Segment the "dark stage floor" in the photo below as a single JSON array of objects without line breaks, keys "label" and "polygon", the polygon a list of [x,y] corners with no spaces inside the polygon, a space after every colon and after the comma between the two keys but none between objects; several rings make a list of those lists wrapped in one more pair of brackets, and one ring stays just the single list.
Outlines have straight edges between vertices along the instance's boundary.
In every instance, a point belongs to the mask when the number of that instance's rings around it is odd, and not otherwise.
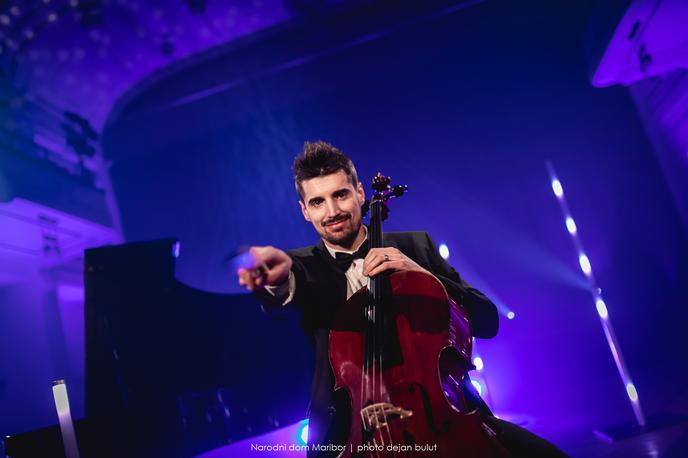
[{"label": "dark stage floor", "polygon": [[638,458],[642,457],[655,458],[683,458],[688,457],[688,422],[679,425],[612,443],[606,443],[595,437],[591,433],[583,434],[579,438],[571,437],[569,441],[560,442],[561,447],[573,458],[593,457],[610,458]]}]

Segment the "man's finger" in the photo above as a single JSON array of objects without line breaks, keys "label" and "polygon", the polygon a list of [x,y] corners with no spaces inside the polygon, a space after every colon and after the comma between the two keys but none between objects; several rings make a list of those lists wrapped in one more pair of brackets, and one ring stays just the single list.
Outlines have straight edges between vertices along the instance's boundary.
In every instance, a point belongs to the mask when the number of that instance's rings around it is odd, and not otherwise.
[{"label": "man's finger", "polygon": [[377,267],[371,270],[368,274],[369,277],[372,277],[388,270],[392,270],[399,269],[403,266],[403,260],[398,260],[400,261],[395,261],[385,262],[381,264]]},{"label": "man's finger", "polygon": [[382,258],[381,258],[376,255],[372,255],[371,259],[366,258],[364,262],[363,269],[363,274],[368,276],[368,272],[375,268],[382,262]]},{"label": "man's finger", "polygon": [[384,255],[383,256],[377,257],[372,261],[366,269],[364,269],[364,275],[370,276],[375,275],[376,270],[378,272],[382,271],[387,270],[387,268],[379,269],[386,266],[394,262],[395,261],[389,260],[385,260]]},{"label": "man's finger", "polygon": [[242,268],[241,268],[237,270],[237,274],[239,279],[239,284],[242,285],[246,285],[245,276],[246,278],[246,270]]},{"label": "man's finger", "polygon": [[253,291],[255,288],[255,283],[254,279],[251,274],[251,270],[242,268],[237,271],[239,278],[239,284],[245,286],[249,291]]},{"label": "man's finger", "polygon": [[384,263],[388,263],[398,256],[397,255],[396,250],[392,248],[387,248],[383,249],[379,249],[374,253],[371,251],[364,261],[363,272],[364,275],[370,275],[369,273],[365,273],[371,271],[380,265]]},{"label": "man's finger", "polygon": [[373,268],[377,265],[384,260],[384,254],[381,250],[383,249],[372,249],[368,254],[364,260],[363,268],[364,272]]}]

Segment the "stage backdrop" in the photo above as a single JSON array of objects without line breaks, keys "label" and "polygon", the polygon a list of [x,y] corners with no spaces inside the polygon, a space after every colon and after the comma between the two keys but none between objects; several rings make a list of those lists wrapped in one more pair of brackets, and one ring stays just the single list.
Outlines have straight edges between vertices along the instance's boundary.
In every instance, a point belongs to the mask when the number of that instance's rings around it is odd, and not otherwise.
[{"label": "stage backdrop", "polygon": [[[447,243],[451,262],[468,281],[488,294],[504,310],[516,313],[512,321],[502,316],[499,337],[477,343],[485,364],[490,403],[497,413],[528,419],[531,428],[546,435],[561,428],[617,424],[633,418],[545,169],[547,158],[555,164],[646,411],[667,410],[684,395],[677,387],[687,384],[684,332],[688,249],[677,213],[628,91],[623,87],[591,88],[582,39],[589,10],[585,2],[485,2],[463,9],[402,17],[371,6],[336,18],[313,18],[254,37],[158,75],[134,89],[120,103],[109,120],[104,139],[127,241],[174,236],[181,238],[178,278],[193,287],[214,291],[237,291],[236,280],[224,258],[245,244],[271,244],[285,249],[317,242],[316,234],[300,215],[289,167],[305,140],[324,139],[351,155],[366,186],[378,170],[409,186],[408,196],[394,203],[386,230],[428,230],[437,243]],[[246,332],[258,332],[259,323],[246,323]]]}]

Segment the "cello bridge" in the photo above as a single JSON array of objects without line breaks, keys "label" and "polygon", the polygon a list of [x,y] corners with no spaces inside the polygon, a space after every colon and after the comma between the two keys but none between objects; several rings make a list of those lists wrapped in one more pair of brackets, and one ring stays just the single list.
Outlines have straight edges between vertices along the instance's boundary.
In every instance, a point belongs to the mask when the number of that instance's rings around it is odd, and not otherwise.
[{"label": "cello bridge", "polygon": [[383,402],[369,405],[363,408],[360,412],[364,429],[369,432],[385,427],[393,420],[402,419],[412,416],[413,411],[394,406],[393,404]]}]

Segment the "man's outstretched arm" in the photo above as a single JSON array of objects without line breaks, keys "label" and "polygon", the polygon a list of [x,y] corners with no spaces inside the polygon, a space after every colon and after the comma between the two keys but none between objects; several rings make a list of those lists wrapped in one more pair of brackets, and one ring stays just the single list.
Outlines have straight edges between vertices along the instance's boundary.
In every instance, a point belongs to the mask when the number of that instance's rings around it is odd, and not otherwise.
[{"label": "man's outstretched arm", "polygon": [[284,251],[271,246],[254,246],[249,249],[251,264],[237,270],[239,284],[245,286],[247,290],[253,292],[262,305],[265,312],[275,312],[285,306],[293,306],[298,298],[296,292],[296,284],[304,269],[298,259],[292,257]]}]

